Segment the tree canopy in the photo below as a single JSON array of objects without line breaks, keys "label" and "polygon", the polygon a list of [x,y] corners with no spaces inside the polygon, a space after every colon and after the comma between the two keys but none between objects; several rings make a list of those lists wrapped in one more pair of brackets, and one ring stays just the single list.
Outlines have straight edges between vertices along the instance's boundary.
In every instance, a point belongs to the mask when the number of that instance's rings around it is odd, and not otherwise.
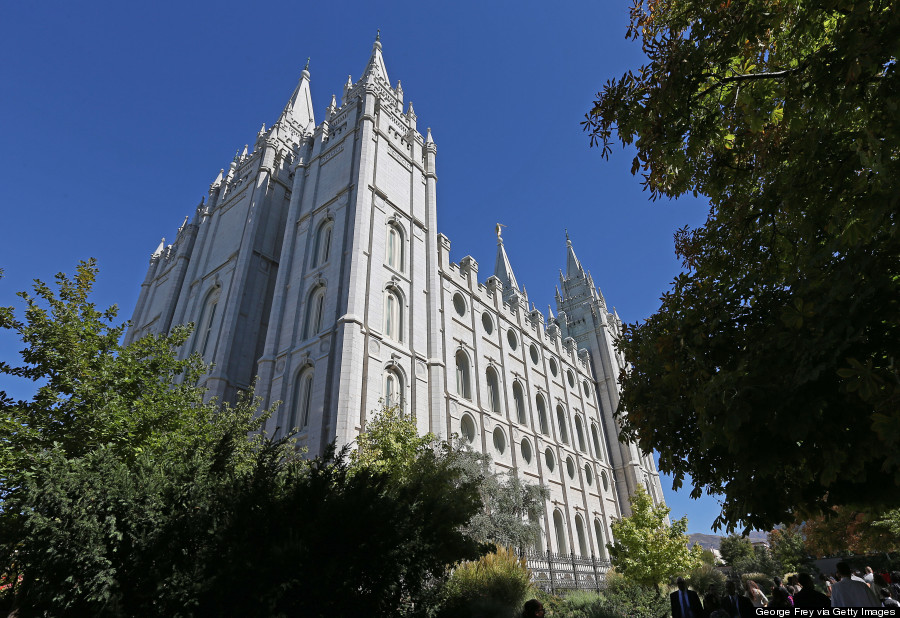
[{"label": "tree canopy", "polygon": [[260,432],[270,411],[260,413],[251,393],[232,408],[205,400],[194,379],[202,367],[198,357],[177,361],[177,346],[185,340],[187,329],[168,337],[147,337],[124,347],[119,342],[123,326],[113,326],[114,308],[101,313],[88,301],[96,266],[85,262],[73,280],[59,274],[57,292],[37,281],[35,298],[26,294],[26,319],[18,322],[11,307],[0,310],[0,326],[19,332],[26,344],[23,366],[0,365],[2,372],[34,379],[39,390],[31,401],[15,401],[3,394],[1,443],[3,508],[0,520],[0,571],[13,585],[0,592],[1,601],[15,604],[18,615],[165,616],[218,615],[395,616],[422,610],[432,582],[445,576],[448,565],[480,556],[486,548],[466,533],[466,524],[483,508],[479,482],[440,449],[414,441],[399,466],[353,465],[346,448],[309,461],[297,451],[290,435],[275,440]]},{"label": "tree canopy", "polygon": [[685,268],[662,298],[659,310],[643,323],[628,325],[618,345],[629,363],[622,375],[621,415],[626,437],[637,439],[643,451],[658,450],[661,470],[674,476],[676,488],[690,475],[693,498],[707,492],[725,495],[716,526],[768,529],[845,504],[876,510],[900,505],[900,236],[897,215],[900,192],[900,84],[897,71],[900,7],[888,0],[759,0],[743,2],[635,0],[627,37],[642,43],[646,64],[606,83],[583,125],[607,156],[616,140],[637,150],[633,165],[653,199],[691,194],[709,197],[710,209],[705,225],[676,234],[676,251]]},{"label": "tree canopy", "polygon": [[688,522],[686,516],[669,524],[665,521],[671,510],[663,504],[654,506],[650,497],[642,487],[638,486],[637,491],[630,498],[632,515],[613,522],[612,527],[613,544],[607,544],[612,564],[626,579],[645,586],[657,587],[677,575],[684,575],[701,564],[702,548],[698,545],[688,548],[689,540],[686,534]]}]

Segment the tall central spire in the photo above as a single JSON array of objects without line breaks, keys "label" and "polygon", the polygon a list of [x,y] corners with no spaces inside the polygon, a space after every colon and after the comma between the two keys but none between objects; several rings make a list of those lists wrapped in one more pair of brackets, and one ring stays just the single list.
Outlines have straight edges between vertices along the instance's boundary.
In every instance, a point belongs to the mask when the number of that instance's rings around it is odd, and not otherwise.
[{"label": "tall central spire", "polygon": [[584,277],[584,271],[576,255],[575,254],[573,246],[568,234],[566,230],[567,254],[567,258],[566,279],[571,279],[575,277]]},{"label": "tall central spire", "polygon": [[382,55],[382,47],[380,39],[380,30],[379,30],[374,43],[371,55],[362,76],[363,81],[370,79],[378,78],[383,79],[388,85],[390,83]]},{"label": "tall central spire", "polygon": [[309,57],[301,74],[300,79],[280,117],[279,122],[286,120],[291,122],[298,126],[302,130],[312,129],[315,125],[314,116],[310,92]]}]

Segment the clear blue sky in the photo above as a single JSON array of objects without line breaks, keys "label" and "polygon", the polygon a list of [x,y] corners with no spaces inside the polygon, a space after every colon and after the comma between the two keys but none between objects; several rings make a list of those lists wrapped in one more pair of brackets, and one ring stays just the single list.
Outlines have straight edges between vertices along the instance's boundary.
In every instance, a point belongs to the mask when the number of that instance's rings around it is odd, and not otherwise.
[{"label": "clear blue sky", "polygon": [[[630,170],[632,154],[617,148],[608,162],[590,148],[579,124],[603,82],[641,64],[640,46],[624,39],[630,0],[597,2],[341,2],[15,2],[5,5],[0,30],[0,197],[4,232],[0,252],[0,305],[15,304],[14,292],[29,288],[32,277],[48,280],[58,271],[72,272],[77,261],[96,256],[101,270],[94,300],[101,306],[118,304],[122,319],[130,318],[150,255],[163,236],[171,240],[186,215],[191,214],[217,174],[246,143],[252,143],[261,124],[275,121],[309,56],[312,94],[318,122],[334,92],[339,95],[349,73],[358,80],[369,55],[376,30],[380,29],[390,81],[402,80],[406,101],[413,100],[421,133],[430,126],[437,145],[439,231],[451,238],[454,261],[470,253],[481,265],[481,278],[489,276],[495,253],[494,223],[505,223],[504,240],[519,282],[542,311],[552,302],[559,269],[565,266],[565,228],[607,300],[627,323],[647,318],[679,269],[671,236],[677,228],[702,222],[709,206],[696,199],[651,203]],[[707,532],[719,506],[712,497],[695,501],[663,482],[673,517],[689,515],[691,532]],[[0,336],[0,359],[13,360],[19,344]],[[29,394],[23,385],[4,381],[0,386],[21,397]]]}]

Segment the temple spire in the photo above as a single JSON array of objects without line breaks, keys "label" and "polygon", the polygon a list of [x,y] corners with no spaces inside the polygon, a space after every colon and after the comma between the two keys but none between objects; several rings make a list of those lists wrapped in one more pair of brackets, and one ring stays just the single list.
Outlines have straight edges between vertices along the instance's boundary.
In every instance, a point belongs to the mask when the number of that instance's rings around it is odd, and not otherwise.
[{"label": "temple spire", "polygon": [[578,259],[575,254],[573,246],[566,229],[567,257],[566,279],[570,279],[576,277],[584,278],[584,271]]},{"label": "temple spire", "polygon": [[505,291],[511,290],[520,291],[506,252],[504,246],[501,233],[502,229],[505,225],[497,223],[495,228],[497,236],[497,255],[495,265],[494,274],[502,283]]},{"label": "temple spire", "polygon": [[382,47],[380,39],[380,29],[375,40],[370,58],[363,73],[362,80],[365,81],[378,78],[383,80],[390,88],[390,83],[382,55]]},{"label": "temple spire", "polygon": [[281,114],[278,122],[289,121],[300,127],[301,130],[310,130],[315,126],[314,115],[310,91],[309,59],[307,59],[306,65],[301,74],[300,79],[289,100]]}]

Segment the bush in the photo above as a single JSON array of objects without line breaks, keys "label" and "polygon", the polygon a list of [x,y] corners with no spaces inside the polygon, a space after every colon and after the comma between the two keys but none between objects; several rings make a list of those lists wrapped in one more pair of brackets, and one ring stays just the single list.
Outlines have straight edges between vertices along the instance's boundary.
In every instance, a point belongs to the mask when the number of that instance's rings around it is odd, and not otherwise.
[{"label": "bush", "polygon": [[662,591],[633,582],[611,570],[607,575],[607,588],[603,595],[604,599],[604,609],[609,612],[605,616],[614,616],[619,615],[630,618],[659,618],[668,615],[670,608],[669,601],[666,594]]},{"label": "bush", "polygon": [[751,580],[757,583],[764,594],[770,596],[772,588],[774,587],[774,580],[764,573],[757,572],[753,573],[746,573],[741,576],[741,583],[745,590],[747,581]]},{"label": "bush", "polygon": [[690,587],[702,598],[708,591],[710,586],[714,586],[716,595],[720,596],[724,596],[724,587],[726,576],[715,567],[710,564],[704,564],[690,571],[688,579]]},{"label": "bush", "polygon": [[444,587],[444,600],[440,616],[458,616],[511,618],[520,614],[524,601],[537,593],[531,583],[531,574],[524,559],[518,557],[512,549],[496,547],[494,551],[473,562],[463,562],[456,567]]}]

